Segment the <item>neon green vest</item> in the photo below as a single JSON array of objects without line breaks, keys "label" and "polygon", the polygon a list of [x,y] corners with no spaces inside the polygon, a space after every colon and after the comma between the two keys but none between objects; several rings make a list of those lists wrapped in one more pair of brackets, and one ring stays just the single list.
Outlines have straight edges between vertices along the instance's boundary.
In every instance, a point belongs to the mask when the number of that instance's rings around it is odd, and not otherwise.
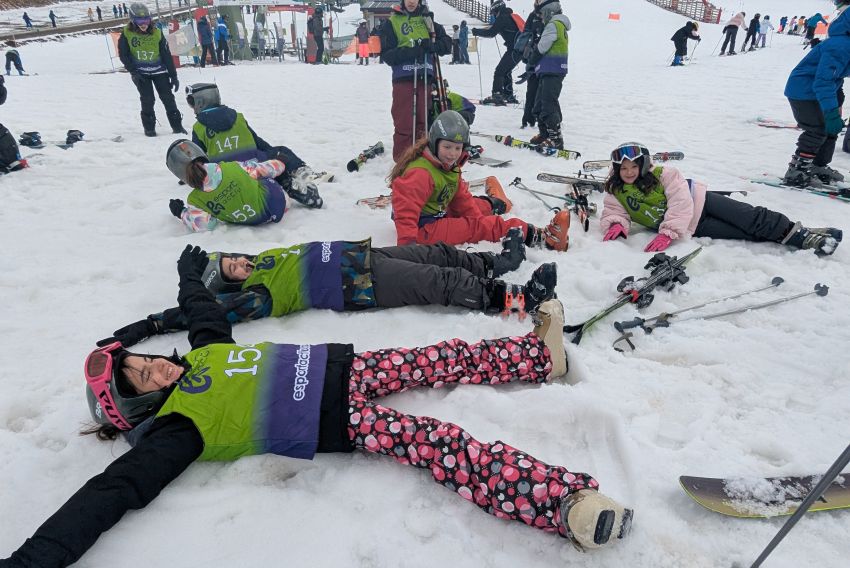
[{"label": "neon green vest", "polygon": [[421,168],[426,170],[431,176],[434,181],[434,189],[432,194],[422,208],[421,216],[429,216],[440,217],[444,215],[449,204],[453,200],[458,188],[459,173],[457,169],[448,172],[435,166],[426,157],[420,157],[410,163],[404,172],[406,172],[413,168]]},{"label": "neon green vest", "polygon": [[[624,207],[633,221],[648,228],[657,230],[664,218],[667,208],[667,201],[663,186],[659,183],[653,190],[646,194],[632,184],[627,184],[619,191],[614,194],[619,203]],[[660,179],[663,167],[656,167],[653,171],[654,175]]]},{"label": "neon green vest", "polygon": [[218,187],[209,193],[195,189],[188,196],[189,203],[209,213],[219,220],[229,223],[238,224],[255,224],[263,217],[266,207],[265,191],[260,182],[254,179],[235,162],[223,162],[219,164],[222,174],[222,180]]},{"label": "neon green vest", "polygon": [[154,26],[152,33],[141,33],[130,30],[127,25],[122,32],[127,41],[130,48],[130,54],[138,70],[144,72],[153,72],[161,69],[160,50],[159,45],[162,38],[162,33],[160,29]]},{"label": "neon green vest", "polygon": [[245,157],[253,159],[256,155],[245,156],[246,152],[254,151],[257,147],[254,138],[242,113],[237,113],[237,117],[232,127],[226,131],[216,132],[208,129],[198,121],[193,125],[193,132],[205,147],[208,158],[213,162],[220,162],[240,159]]},{"label": "neon green vest", "polygon": [[[309,291],[309,286],[305,286],[304,281],[310,276],[306,272],[306,259],[303,255],[306,251],[306,246],[301,244],[286,248],[270,249],[257,255],[255,268],[243,285],[243,289],[258,285],[264,286],[272,296],[273,306],[271,316],[277,317],[290,313],[303,310],[309,307],[308,298],[305,297],[305,290]],[[274,262],[266,263],[271,267],[266,269],[262,260],[266,257],[273,257]]]}]

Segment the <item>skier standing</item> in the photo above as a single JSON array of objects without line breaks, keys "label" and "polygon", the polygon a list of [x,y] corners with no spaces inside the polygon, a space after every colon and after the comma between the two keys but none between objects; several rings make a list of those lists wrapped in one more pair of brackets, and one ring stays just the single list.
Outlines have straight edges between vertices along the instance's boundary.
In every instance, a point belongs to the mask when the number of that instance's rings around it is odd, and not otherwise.
[{"label": "skier standing", "polygon": [[687,44],[687,39],[695,39],[697,42],[701,41],[698,31],[698,23],[693,21],[688,21],[684,26],[675,32],[671,39],[673,42],[676,50],[671,66],[680,66],[684,65],[683,60],[687,55],[688,51]]},{"label": "skier standing", "polygon": [[324,32],[328,29],[324,27],[323,16],[323,9],[321,6],[317,6],[313,15],[308,22],[309,28],[313,36],[317,49],[314,64],[319,64],[323,63],[324,47]]},{"label": "skier standing", "polygon": [[51,21],[52,27],[55,28],[57,27],[56,20],[56,16],[52,9],[51,9],[48,16]]},{"label": "skier standing", "polygon": [[229,52],[230,52],[229,46],[230,34],[224,16],[219,16],[217,22],[215,34],[215,39],[217,46],[217,59],[221,65],[225,65],[230,64]]},{"label": "skier standing", "polygon": [[461,167],[468,158],[469,128],[463,118],[455,111],[445,111],[433,122],[427,137],[423,137],[400,157],[388,178],[392,188],[393,218],[397,233],[397,244],[430,244],[442,241],[448,244],[474,243],[481,241],[499,242],[513,226],[523,229],[525,246],[545,247],[566,252],[569,242],[570,212],[566,210],[559,211],[544,230],[516,218],[506,219],[494,214],[483,202],[472,197],[467,184],[462,178]]},{"label": "skier standing", "polygon": [[470,64],[468,49],[469,41],[469,29],[465,20],[462,20],[459,29],[458,40],[460,59],[460,64]]},{"label": "skier standing", "polygon": [[720,56],[726,55],[727,45],[729,49],[728,55],[736,55],[735,46],[738,29],[745,26],[745,22],[746,12],[740,12],[729,20],[723,29],[725,36],[725,38],[721,47]]},{"label": "skier standing", "polygon": [[[431,472],[434,479],[495,516],[528,524],[566,539],[582,551],[612,545],[628,534],[633,513],[598,492],[598,482],[589,475],[546,463],[507,444],[480,442],[459,426],[430,417],[407,415],[378,403],[380,397],[418,387],[438,388],[451,383],[465,384],[544,383],[566,374],[567,364],[562,338],[563,306],[555,299],[542,306],[531,334],[470,344],[457,338],[424,348],[398,348],[355,353],[352,344],[287,345],[264,342],[252,346],[236,345],[227,319],[199,279],[207,258],[201,249],[188,247],[178,261],[179,287],[178,301],[188,316],[191,350],[184,357],[134,354],[117,343],[94,350],[85,360],[88,406],[97,427],[87,430],[102,440],[113,440],[124,431],[134,446],[81,488],[10,556],[10,564],[64,567],[75,562],[130,510],[144,508],[196,460],[235,461],[241,456],[268,453],[309,460],[317,453],[352,453],[356,448]],[[498,499],[480,489],[489,485],[505,489]],[[487,463],[486,476],[470,464]]]},{"label": "skier standing", "polygon": [[770,20],[770,15],[765,15],[762,19],[759,26],[759,34],[758,39],[759,47],[763,48],[766,47],[766,37],[769,31],[774,30],[774,26]]},{"label": "skier standing", "polygon": [[540,13],[544,28],[542,34],[529,59],[529,65],[534,65],[534,71],[539,80],[533,112],[536,116],[539,133],[532,141],[544,147],[563,149],[562,116],[559,100],[565,77],[568,72],[568,33],[571,28],[570,20],[562,13],[559,1],[541,4]]},{"label": "skier standing", "polygon": [[[448,55],[451,51],[451,40],[442,26],[433,21],[433,15],[420,0],[400,0],[390,17],[380,28],[381,54],[383,61],[392,67],[392,103],[391,112],[394,124],[393,145],[393,159],[397,162],[403,153],[415,143],[414,132],[417,139],[427,136],[426,121],[430,106],[429,95],[432,86],[424,84],[427,69],[428,82],[433,82],[435,73],[434,60],[441,55]],[[434,28],[434,40],[430,38],[429,25]],[[416,82],[416,91],[414,94],[414,82]]]},{"label": "skier standing", "polygon": [[24,20],[26,29],[27,28],[28,29],[34,28],[33,27],[32,21],[26,11],[23,14],[22,19]]},{"label": "skier standing", "polygon": [[754,51],[756,48],[756,38],[759,32],[760,20],[761,15],[757,12],[754,17],[750,20],[749,27],[744,27],[747,32],[741,48],[742,53],[743,52],[747,51],[747,43],[750,42],[750,46],[749,51]]},{"label": "skier standing", "polygon": [[627,238],[632,220],[659,234],[645,247],[644,252],[658,252],[667,249],[674,240],[692,236],[719,239],[736,239],[759,242],[770,241],[801,249],[812,249],[819,256],[832,254],[842,239],[842,231],[834,228],[808,228],[793,222],[783,214],[760,207],[756,207],[706,190],[705,184],[684,178],[678,170],[669,166],[653,166],[650,153],[645,146],[633,142],[622,144],[611,153],[612,170],[604,185],[605,190],[604,207],[600,222],[605,241]]},{"label": "skier standing", "polygon": [[813,39],[818,25],[820,23],[827,23],[822,14],[818,12],[809,18],[805,20],[806,32],[806,39],[810,41]]},{"label": "skier standing", "polygon": [[202,49],[202,53],[200,59],[200,67],[205,67],[207,59],[209,53],[212,64],[217,66],[219,64],[216,53],[216,49],[214,41],[213,33],[210,27],[210,24],[206,16],[201,16],[197,22],[198,34]]},{"label": "skier standing", "polygon": [[179,89],[179,82],[173,60],[165,38],[160,29],[152,24],[151,14],[147,6],[135,2],[130,9],[130,21],[124,28],[118,42],[119,57],[139,92],[141,104],[141,120],[146,136],[156,136],[155,123],[156,124],[154,87],[166,109],[166,115],[173,132],[187,134],[182,125],[182,116],[176,105],[173,93]]},{"label": "skier standing", "polygon": [[259,160],[264,161],[273,157],[283,162],[285,170],[274,179],[292,199],[309,208],[322,208],[323,201],[314,182],[317,176],[292,150],[285,146],[272,146],[256,134],[242,114],[222,104],[218,86],[210,83],[199,83],[186,87],[187,103],[193,109],[197,120],[192,129],[192,142],[197,144],[211,162]]},{"label": "skier standing", "polygon": [[99,5],[97,5],[95,9],[96,13],[97,13],[98,21],[102,21],[102,11]]},{"label": "skier standing", "polygon": [[489,28],[472,28],[472,36],[493,38],[500,34],[505,47],[505,51],[495,69],[492,83],[491,96],[484,99],[481,104],[503,105],[507,103],[519,103],[513,92],[513,82],[511,74],[519,61],[514,52],[514,47],[517,35],[520,31],[520,24],[524,26],[522,19],[506,6],[504,0],[493,0],[490,7],[490,14],[496,18]]},{"label": "skier standing", "polygon": [[90,22],[93,22],[94,21],[94,17],[93,10],[90,6],[87,11],[88,19],[89,17]]},{"label": "skier standing", "polygon": [[[537,117],[534,110],[539,80],[538,76],[534,73],[534,66],[529,64],[529,60],[535,49],[545,26],[540,15],[540,10],[542,6],[551,2],[555,2],[559,0],[535,0],[534,8],[526,21],[524,32],[528,38],[522,52],[522,60],[526,66],[525,72],[520,77],[516,84],[526,83],[526,94],[521,127],[524,128],[529,125],[534,126],[537,122]],[[546,137],[542,134],[538,134],[531,138],[534,143],[538,143]]]},{"label": "skier standing", "polygon": [[784,178],[786,183],[797,186],[807,186],[818,181],[828,183],[843,181],[844,176],[829,166],[832,159],[837,138],[844,126],[841,114],[844,78],[850,76],[850,18],[846,11],[850,0],[835,0],[839,15],[828,28],[828,39],[811,49],[792,71],[786,84],[784,95],[788,98],[795,120],[803,131],[798,138],[796,151],[792,158]]},{"label": "skier standing", "polygon": [[780,22],[778,30],[777,34],[778,33],[782,33],[785,29],[788,22],[788,18],[787,16],[783,16],[780,18]]},{"label": "skier standing", "polygon": [[370,57],[369,44],[369,33],[367,21],[365,19],[361,19],[356,31],[357,41],[357,49],[358,65],[368,65]]}]

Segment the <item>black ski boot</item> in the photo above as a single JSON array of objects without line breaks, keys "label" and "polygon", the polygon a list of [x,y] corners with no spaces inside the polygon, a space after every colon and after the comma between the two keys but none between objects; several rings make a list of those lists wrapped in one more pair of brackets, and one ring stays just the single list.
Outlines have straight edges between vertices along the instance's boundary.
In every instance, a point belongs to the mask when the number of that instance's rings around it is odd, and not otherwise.
[{"label": "black ski boot", "polygon": [[547,137],[539,143],[542,148],[555,148],[561,150],[563,149],[563,139],[560,124],[553,128],[547,127]]},{"label": "black ski boot", "polygon": [[147,114],[149,113],[142,112],[140,115],[145,135],[149,137],[155,137],[157,134],[155,129],[156,121],[156,117],[154,113]]},{"label": "black ski boot", "polygon": [[520,102],[513,93],[508,93],[504,95],[504,99],[506,103],[513,104],[520,104]]},{"label": "black ski boot", "polygon": [[845,179],[841,173],[827,165],[817,165],[813,164],[810,169],[811,174],[825,184],[833,184],[837,182],[843,182]]},{"label": "black ski boot", "polygon": [[167,115],[168,120],[174,134],[188,134],[184,128],[182,124],[182,115],[179,111],[175,114],[170,112]]},{"label": "black ski boot", "polygon": [[781,243],[794,248],[804,249],[813,249],[816,255],[821,256],[825,256],[832,255],[841,241],[843,236],[842,230],[830,227],[822,228],[807,228],[802,226],[798,221],[791,229]]},{"label": "black ski boot", "polygon": [[489,97],[487,97],[480,102],[484,105],[499,106],[506,106],[506,102],[505,99],[501,93],[494,93]]},{"label": "black ski boot", "polygon": [[528,141],[532,144],[539,144],[548,138],[548,132],[545,125],[538,123],[538,133]]},{"label": "black ski boot", "polygon": [[540,304],[555,297],[555,287],[557,283],[557,265],[553,262],[543,264],[536,269],[532,275],[531,279],[526,283],[523,290],[525,298],[524,307],[526,312],[535,313]]},{"label": "black ski boot", "polygon": [[557,270],[555,262],[542,265],[536,269],[531,278],[525,285],[508,284],[501,280],[491,279],[485,281],[485,292],[487,296],[487,304],[486,309],[490,311],[501,311],[503,315],[508,316],[515,311],[520,319],[524,319],[527,313],[535,313],[540,304],[555,297],[554,289],[557,282]]},{"label": "black ski boot", "polygon": [[812,184],[814,176],[811,170],[813,166],[812,161],[814,156],[807,154],[794,154],[783,179],[784,184],[799,187],[806,187]]},{"label": "black ski boot", "polygon": [[501,198],[485,195],[475,196],[475,198],[480,199],[485,201],[489,204],[491,211],[493,215],[502,215],[506,213],[507,205]]},{"label": "black ski boot", "polygon": [[505,237],[502,241],[503,250],[498,254],[492,254],[492,267],[488,276],[492,278],[497,278],[506,273],[517,269],[526,258],[524,239],[522,229],[518,227],[515,227],[510,229]]}]

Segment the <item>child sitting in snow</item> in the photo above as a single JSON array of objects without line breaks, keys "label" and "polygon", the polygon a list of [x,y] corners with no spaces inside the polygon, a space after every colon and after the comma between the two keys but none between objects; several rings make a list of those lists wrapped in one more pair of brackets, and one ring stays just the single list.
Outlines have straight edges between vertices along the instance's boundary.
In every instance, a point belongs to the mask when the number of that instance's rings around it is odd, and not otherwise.
[{"label": "child sitting in snow", "polygon": [[664,251],[674,240],[692,236],[722,239],[739,239],[758,242],[771,241],[797,248],[814,250],[819,256],[832,254],[842,239],[842,231],[834,228],[807,228],[780,213],[731,199],[718,193],[707,192],[705,184],[684,178],[677,169],[667,166],[653,166],[648,149],[639,143],[624,143],[611,153],[612,165],[611,173],[605,183],[606,192],[601,220],[604,241],[626,238],[632,221],[659,233],[645,248],[646,252]]}]

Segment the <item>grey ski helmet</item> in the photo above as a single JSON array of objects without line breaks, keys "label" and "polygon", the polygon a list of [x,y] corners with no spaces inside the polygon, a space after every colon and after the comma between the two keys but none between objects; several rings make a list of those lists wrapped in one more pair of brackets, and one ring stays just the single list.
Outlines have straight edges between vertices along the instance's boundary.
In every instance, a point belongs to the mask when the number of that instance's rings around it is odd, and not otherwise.
[{"label": "grey ski helmet", "polygon": [[646,146],[637,142],[628,142],[622,144],[611,152],[611,159],[613,163],[619,165],[625,159],[634,162],[640,160],[640,176],[642,177],[649,172],[651,165],[651,154]]},{"label": "grey ski helmet", "polygon": [[224,276],[221,264],[221,259],[225,257],[231,258],[240,257],[244,257],[253,261],[254,255],[238,253],[224,253],[216,251],[207,254],[209,260],[201,279],[204,285],[214,294],[239,292],[242,288],[243,282],[228,280]]},{"label": "grey ski helmet", "polygon": [[86,359],[84,370],[86,378],[86,399],[93,420],[98,424],[114,426],[120,430],[129,430],[157,411],[165,401],[169,393],[165,391],[158,391],[142,394],[123,392],[119,385],[118,377],[126,357],[133,354],[123,348],[119,341],[93,351]]},{"label": "grey ski helmet", "polygon": [[207,156],[201,148],[191,141],[186,139],[179,139],[171,144],[167,151],[166,160],[166,164],[169,170],[184,183],[188,184],[187,175],[187,169],[190,164],[196,160],[201,159],[207,162],[208,160]]},{"label": "grey ski helmet", "polygon": [[438,115],[432,124],[429,130],[429,148],[433,156],[437,157],[437,144],[439,140],[448,140],[454,142],[461,142],[465,148],[469,146],[469,126],[462,116],[458,112],[451,110],[447,110]]},{"label": "grey ski helmet", "polygon": [[130,5],[128,12],[130,21],[137,26],[144,24],[150,24],[152,19],[151,13],[149,9],[146,5],[139,3],[134,3]]},{"label": "grey ski helmet", "polygon": [[559,2],[552,2],[544,4],[540,11],[541,17],[544,23],[548,23],[555,15],[563,13],[561,6]]},{"label": "grey ski helmet", "polygon": [[220,93],[216,84],[210,83],[196,83],[186,87],[185,90],[187,96],[186,101],[196,114],[209,108],[213,108],[221,105]]}]

